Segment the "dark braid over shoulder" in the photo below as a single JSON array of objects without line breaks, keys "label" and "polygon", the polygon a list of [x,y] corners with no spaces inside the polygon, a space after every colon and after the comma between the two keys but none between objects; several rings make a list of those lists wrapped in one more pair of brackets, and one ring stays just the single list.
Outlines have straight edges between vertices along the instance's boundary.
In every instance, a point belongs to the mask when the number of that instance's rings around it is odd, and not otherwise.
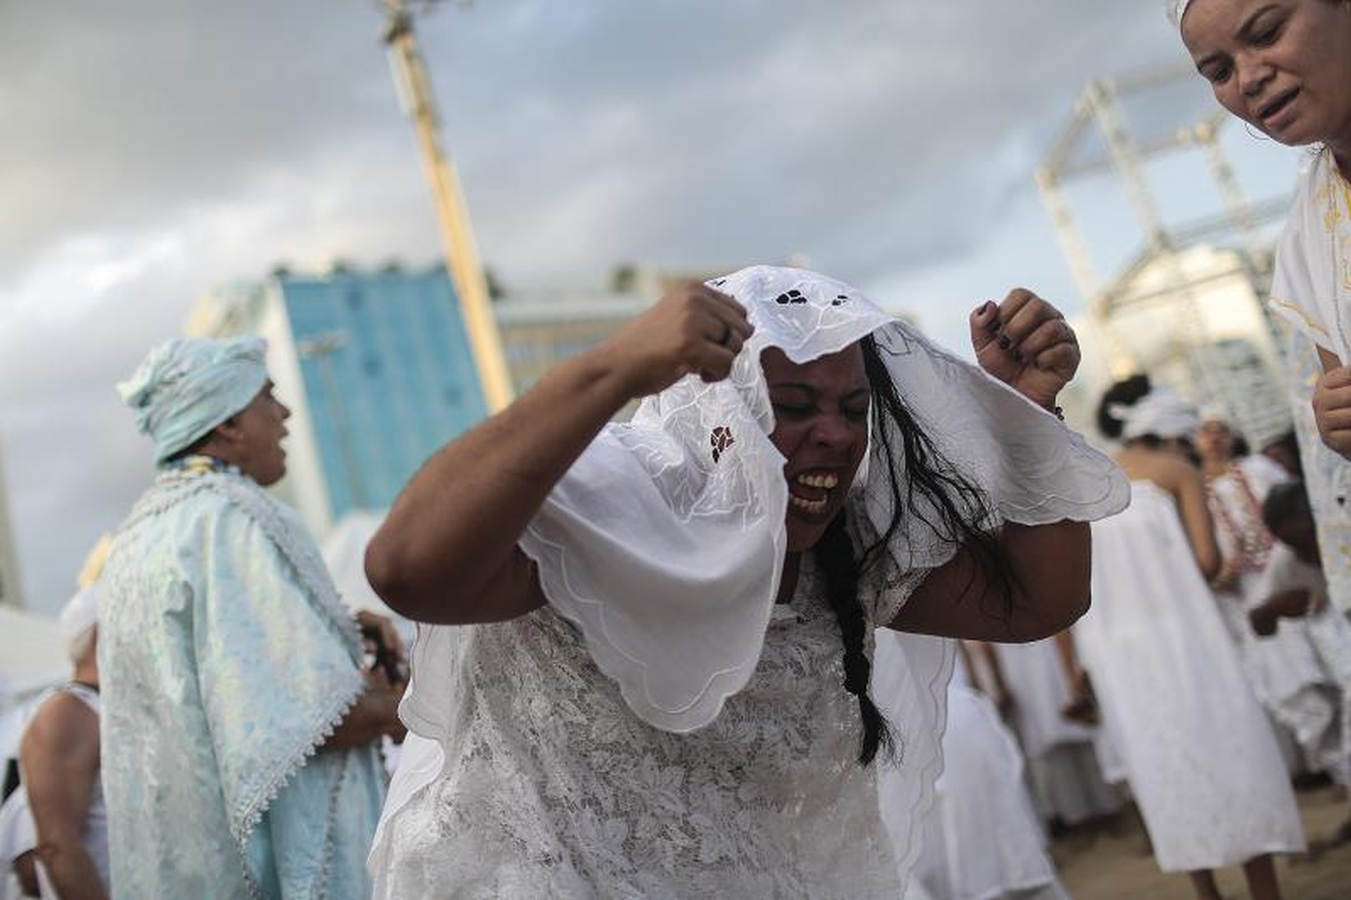
[{"label": "dark braid over shoulder", "polygon": [[841,630],[844,647],[845,689],[857,697],[864,730],[859,761],[866,766],[873,761],[880,747],[891,749],[891,736],[885,720],[868,693],[871,671],[871,663],[865,651],[867,624],[862,603],[858,595],[859,569],[854,557],[853,545],[844,525],[843,515],[834,519],[814,548],[815,557],[825,576],[828,600]]}]

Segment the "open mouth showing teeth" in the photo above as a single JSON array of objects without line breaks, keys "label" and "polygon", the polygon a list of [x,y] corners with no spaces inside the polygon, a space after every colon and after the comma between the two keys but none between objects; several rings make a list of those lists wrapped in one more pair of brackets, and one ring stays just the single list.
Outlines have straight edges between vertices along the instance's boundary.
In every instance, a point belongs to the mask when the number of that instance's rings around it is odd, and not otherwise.
[{"label": "open mouth showing teeth", "polygon": [[809,513],[819,513],[825,510],[828,504],[828,499],[823,499],[815,501],[810,501],[790,493],[789,500],[790,505]]},{"label": "open mouth showing teeth", "polygon": [[832,473],[811,474],[805,473],[797,476],[794,482],[790,483],[789,504],[794,507],[808,513],[821,513],[828,507],[832,490],[839,485],[839,477]]},{"label": "open mouth showing teeth", "polygon": [[1286,108],[1299,92],[1297,88],[1286,92],[1259,110],[1259,117],[1264,121],[1273,117]]}]

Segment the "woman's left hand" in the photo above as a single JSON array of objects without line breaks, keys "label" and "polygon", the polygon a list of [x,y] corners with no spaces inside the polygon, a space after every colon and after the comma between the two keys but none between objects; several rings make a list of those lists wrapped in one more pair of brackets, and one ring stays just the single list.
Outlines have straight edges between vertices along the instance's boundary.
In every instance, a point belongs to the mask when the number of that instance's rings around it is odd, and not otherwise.
[{"label": "woman's left hand", "polygon": [[402,639],[392,620],[388,617],[362,608],[354,614],[359,628],[376,630],[380,637],[380,641],[384,648],[393,655],[397,663],[402,664],[406,661],[406,650]]},{"label": "woman's left hand", "polygon": [[1059,393],[1075,374],[1081,358],[1076,336],[1058,309],[1028,290],[1019,288],[1011,291],[1001,304],[988,301],[970,315],[971,338],[977,360],[983,369],[1045,408],[1052,409]]}]

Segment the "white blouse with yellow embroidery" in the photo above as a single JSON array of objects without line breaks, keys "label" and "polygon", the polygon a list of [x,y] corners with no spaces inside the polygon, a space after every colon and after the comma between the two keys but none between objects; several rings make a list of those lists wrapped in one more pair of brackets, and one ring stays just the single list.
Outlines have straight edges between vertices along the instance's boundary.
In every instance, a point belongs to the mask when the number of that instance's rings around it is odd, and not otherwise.
[{"label": "white blouse with yellow embroidery", "polygon": [[1321,442],[1310,401],[1314,386],[1324,370],[1314,346],[1334,353],[1343,364],[1351,363],[1351,341],[1347,341],[1351,316],[1351,187],[1338,170],[1331,151],[1324,148],[1302,174],[1297,197],[1278,248],[1271,304],[1292,327],[1281,339],[1287,364],[1287,386],[1303,464],[1305,485],[1314,512],[1325,571],[1334,605],[1351,612],[1351,464]]},{"label": "white blouse with yellow embroidery", "polygon": [[1315,343],[1337,355],[1344,364],[1351,363],[1351,344],[1348,340],[1347,318],[1351,316],[1351,187],[1338,169],[1331,150],[1324,148],[1301,176],[1298,194],[1278,246],[1271,301],[1273,308]]}]

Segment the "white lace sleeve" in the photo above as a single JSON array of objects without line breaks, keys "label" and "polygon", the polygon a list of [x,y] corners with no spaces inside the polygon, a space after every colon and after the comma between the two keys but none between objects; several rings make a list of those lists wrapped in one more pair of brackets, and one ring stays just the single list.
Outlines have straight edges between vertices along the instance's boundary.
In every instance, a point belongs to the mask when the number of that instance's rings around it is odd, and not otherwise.
[{"label": "white lace sleeve", "polygon": [[693,377],[663,396],[663,403],[688,398],[701,415],[681,419],[682,427],[665,429],[648,424],[661,414],[648,405],[631,424],[614,426],[603,432],[556,488],[521,540],[522,549],[537,563],[544,594],[559,612],[580,627],[598,667],[618,682],[627,704],[645,721],[669,731],[689,731],[709,723],[718,713],[725,698],[741,688],[754,668],[777,590],[785,547],[786,484],[781,474],[782,459],[731,385],[707,386]]},{"label": "white lace sleeve", "polygon": [[[907,406],[944,459],[984,494],[990,504],[988,527],[996,528],[1006,522],[1037,526],[1063,520],[1091,521],[1119,512],[1129,504],[1129,483],[1116,465],[1058,419],[980,369],[935,346],[900,322],[874,332],[875,340]],[[874,605],[877,624],[884,625],[892,619],[927,572],[949,561],[959,547],[930,524],[938,521],[937,511],[920,496],[907,497],[906,472],[889,469],[879,451],[880,441],[874,436],[868,490],[858,498],[855,525],[864,544],[876,539],[890,521],[896,496],[911,504],[899,532],[888,544],[890,566],[865,585],[878,592]],[[903,447],[902,438],[889,423],[893,448]],[[893,477],[898,483],[894,490],[887,481]]]}]

